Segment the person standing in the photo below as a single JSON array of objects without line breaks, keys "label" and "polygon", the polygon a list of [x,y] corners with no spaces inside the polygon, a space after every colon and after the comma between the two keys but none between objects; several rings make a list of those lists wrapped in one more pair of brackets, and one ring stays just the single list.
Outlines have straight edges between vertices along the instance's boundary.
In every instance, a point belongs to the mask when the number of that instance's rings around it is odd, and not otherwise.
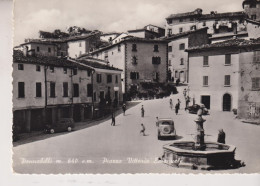
[{"label": "person standing", "polygon": [[124,117],[125,116],[126,106],[124,103],[122,107],[123,113]]},{"label": "person standing", "polygon": [[186,87],[183,91],[183,94],[186,99],[186,94],[187,92]]},{"label": "person standing", "polygon": [[189,105],[190,99],[188,95],[186,98],[186,102],[185,111],[186,111]]},{"label": "person standing", "polygon": [[176,103],[175,108],[175,112],[177,116],[179,108],[179,103]]},{"label": "person standing", "polygon": [[115,126],[115,114],[116,113],[112,112],[112,119],[111,126]]},{"label": "person standing", "polygon": [[172,111],[173,104],[172,99],[170,99],[170,107]]},{"label": "person standing", "polygon": [[179,110],[180,108],[180,104],[181,102],[178,98],[177,102]]},{"label": "person standing", "polygon": [[159,125],[159,120],[157,116],[156,118],[156,127],[160,126]]},{"label": "person standing", "polygon": [[142,133],[144,137],[145,135],[145,127],[143,123],[141,125],[140,135]]},{"label": "person standing", "polygon": [[143,106],[142,104],[141,111],[141,116],[144,117],[144,113],[145,111]]},{"label": "person standing", "polygon": [[218,135],[218,137],[217,142],[220,143],[225,144],[225,133],[222,128],[221,130],[220,128]]}]

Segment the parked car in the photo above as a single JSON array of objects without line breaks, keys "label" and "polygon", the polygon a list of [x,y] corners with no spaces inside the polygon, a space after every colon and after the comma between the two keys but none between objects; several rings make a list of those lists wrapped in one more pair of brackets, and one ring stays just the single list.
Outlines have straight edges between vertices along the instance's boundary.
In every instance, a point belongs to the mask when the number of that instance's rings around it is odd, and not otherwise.
[{"label": "parked car", "polygon": [[168,137],[175,138],[176,136],[176,131],[174,125],[174,121],[172,119],[164,118],[160,118],[156,123],[156,124],[158,128],[158,137],[159,141],[162,137]]},{"label": "parked car", "polygon": [[190,112],[188,113],[197,114],[198,110],[201,109],[202,109],[202,114],[205,115],[209,114],[208,109],[206,108],[204,104],[198,105],[200,104],[195,104],[193,105],[188,107],[187,110]]},{"label": "parked car", "polygon": [[71,118],[61,118],[56,124],[52,125],[46,125],[44,130],[46,133],[50,133],[52,134],[56,132],[62,132],[67,131],[69,132],[73,130],[75,126],[74,120]]}]

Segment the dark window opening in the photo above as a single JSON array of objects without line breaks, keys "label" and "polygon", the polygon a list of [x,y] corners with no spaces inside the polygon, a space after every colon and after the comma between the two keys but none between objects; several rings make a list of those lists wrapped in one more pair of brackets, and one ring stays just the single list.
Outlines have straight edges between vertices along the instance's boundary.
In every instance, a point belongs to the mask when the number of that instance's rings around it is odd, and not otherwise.
[{"label": "dark window opening", "polygon": [[38,53],[40,50],[40,49],[37,45],[37,49],[36,49]]},{"label": "dark window opening", "polygon": [[130,72],[130,79],[136,80],[134,79],[139,79],[139,72]]},{"label": "dark window opening", "polygon": [[41,87],[41,83],[39,82],[37,82],[36,85],[36,97],[42,97]]},{"label": "dark window opening", "polygon": [[132,51],[137,51],[137,45],[136,44],[132,44]]},{"label": "dark window opening", "polygon": [[54,67],[52,66],[48,67],[50,68],[50,72],[53,73],[54,73]]},{"label": "dark window opening", "polygon": [[185,48],[185,44],[183,43],[182,42],[179,46],[179,50],[184,50]]},{"label": "dark window opening", "polygon": [[182,33],[183,32],[183,28],[181,28],[183,27],[179,28],[179,33]]},{"label": "dark window opening", "polygon": [[36,71],[39,71],[40,73],[41,69],[40,65],[36,65]]},{"label": "dark window opening", "polygon": [[252,78],[252,90],[260,90],[260,77],[254,77],[256,78]]},{"label": "dark window opening", "polygon": [[224,85],[226,86],[230,86],[230,75],[225,75]]},{"label": "dark window opening", "polygon": [[79,84],[75,84],[77,83],[73,84],[73,97],[79,97]]},{"label": "dark window opening", "polygon": [[203,56],[203,66],[209,66],[208,60],[208,56]]},{"label": "dark window opening", "polygon": [[56,94],[55,91],[55,82],[50,82],[50,97],[54,98]]},{"label": "dark window opening", "polygon": [[75,67],[73,70],[73,75],[77,75],[77,69]]},{"label": "dark window opening", "polygon": [[172,52],[172,46],[169,46],[168,49],[169,52]]},{"label": "dark window opening", "polygon": [[132,64],[136,65],[137,63],[137,58],[138,57],[134,56],[132,58]]},{"label": "dark window opening", "polygon": [[203,76],[203,86],[208,86],[208,76]]},{"label": "dark window opening", "polygon": [[101,83],[102,81],[102,74],[97,74],[96,79],[97,77],[97,83]]},{"label": "dark window opening", "polygon": [[231,54],[226,54],[225,57],[225,65],[231,65]]},{"label": "dark window opening", "polygon": [[92,97],[93,93],[93,88],[92,84],[87,84],[87,97]]},{"label": "dark window opening", "polygon": [[154,52],[159,52],[159,48],[158,45],[154,45]]},{"label": "dark window opening", "polygon": [[122,51],[121,50],[121,45],[119,43],[118,48],[118,52]]},{"label": "dark window opening", "polygon": [[48,48],[48,52],[51,53],[51,48]]},{"label": "dark window opening", "polygon": [[116,75],[115,78],[115,83],[118,83],[118,75]]},{"label": "dark window opening", "polygon": [[63,69],[64,74],[67,74],[67,68],[65,66]]},{"label": "dark window opening", "polygon": [[25,96],[25,86],[24,88],[25,84],[24,82],[18,82],[18,98],[24,98]]},{"label": "dark window opening", "polygon": [[18,64],[18,70],[24,70],[24,65],[22,64]]},{"label": "dark window opening", "polygon": [[184,65],[184,59],[182,57],[180,60],[180,65]]},{"label": "dark window opening", "polygon": [[68,82],[63,82],[63,97],[68,97]]},{"label": "dark window opening", "polygon": [[152,57],[152,64],[156,64],[157,65],[161,63],[161,58],[159,57]]},{"label": "dark window opening", "polygon": [[112,75],[110,74],[108,75],[107,76],[107,83],[112,83]]}]

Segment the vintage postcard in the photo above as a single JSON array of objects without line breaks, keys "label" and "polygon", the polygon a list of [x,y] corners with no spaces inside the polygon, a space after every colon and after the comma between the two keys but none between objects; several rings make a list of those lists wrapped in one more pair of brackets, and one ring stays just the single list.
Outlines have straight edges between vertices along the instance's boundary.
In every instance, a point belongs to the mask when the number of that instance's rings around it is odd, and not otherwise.
[{"label": "vintage postcard", "polygon": [[260,148],[258,144],[260,129],[260,0],[236,0],[224,1],[186,0],[182,1],[172,0],[57,0],[42,1],[38,0],[16,0],[13,5],[13,56],[12,60],[13,114],[12,135],[13,149],[12,164],[13,172],[17,174],[120,174],[128,173],[211,174],[260,173]]}]

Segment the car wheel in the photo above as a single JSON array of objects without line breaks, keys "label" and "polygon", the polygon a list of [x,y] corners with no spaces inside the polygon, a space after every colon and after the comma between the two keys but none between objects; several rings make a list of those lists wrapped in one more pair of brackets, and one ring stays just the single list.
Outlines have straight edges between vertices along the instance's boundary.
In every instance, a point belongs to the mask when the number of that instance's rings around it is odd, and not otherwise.
[{"label": "car wheel", "polygon": [[55,131],[54,129],[50,129],[50,133],[52,134],[56,132]]},{"label": "car wheel", "polygon": [[69,127],[67,128],[68,132],[71,132],[73,130],[71,129],[73,128]]}]

